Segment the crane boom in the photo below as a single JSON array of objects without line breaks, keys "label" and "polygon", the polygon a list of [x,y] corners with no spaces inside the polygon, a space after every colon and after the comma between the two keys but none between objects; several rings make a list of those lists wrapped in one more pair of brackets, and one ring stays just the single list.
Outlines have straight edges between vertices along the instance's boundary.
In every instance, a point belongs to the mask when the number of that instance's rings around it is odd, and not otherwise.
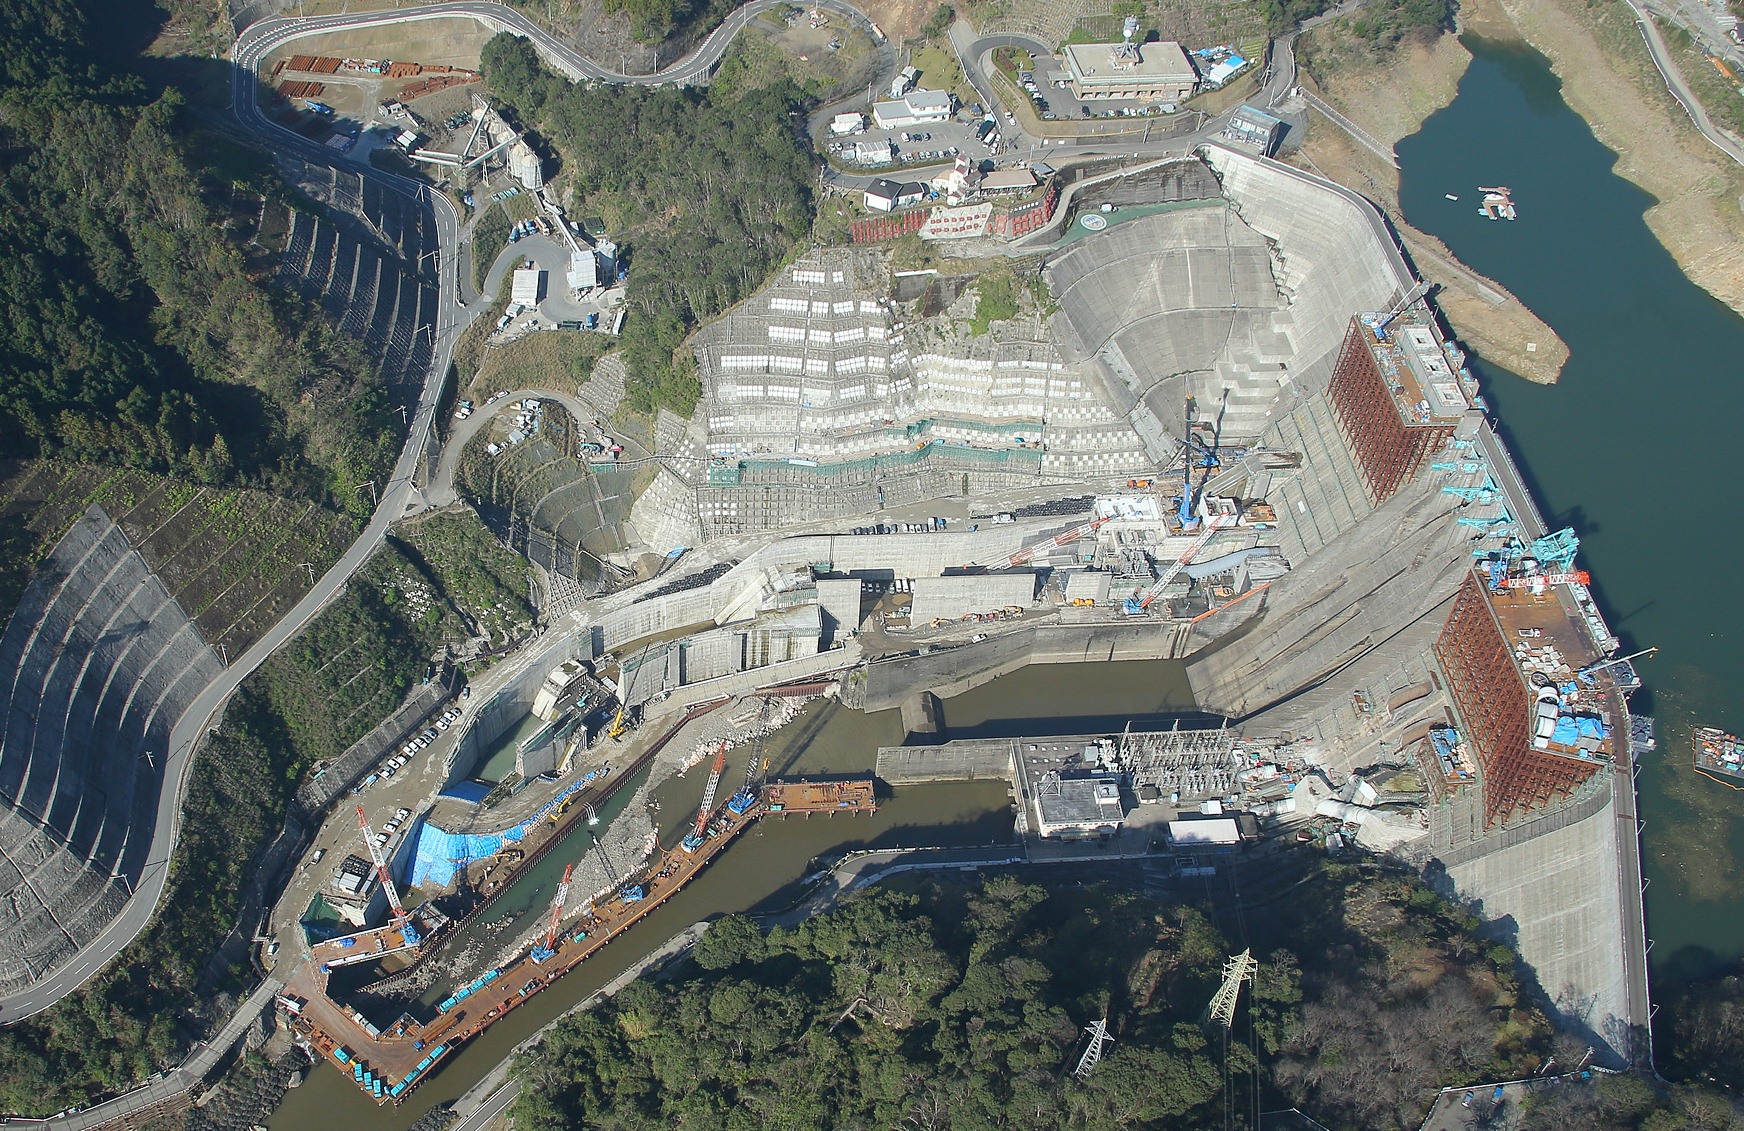
[{"label": "crane boom", "polygon": [[567,865],[554,897],[547,927],[545,946],[548,950],[554,945],[558,929],[571,889],[571,878],[575,866],[573,861]]},{"label": "crane boom", "polygon": [[698,815],[691,832],[682,839],[681,846],[686,852],[694,852],[702,846],[706,837],[709,819],[712,813],[712,805],[725,769],[728,744],[724,739],[717,744],[716,754],[706,786]]},{"label": "crane boom", "polygon": [[1049,541],[1022,548],[1008,555],[998,558],[980,560],[968,564],[965,568],[999,569],[1027,564],[1042,547],[1055,548],[1062,547],[1098,530],[1112,520],[1111,517],[1100,517],[1056,535]]},{"label": "crane boom", "polygon": [[696,835],[701,836],[705,831],[715,797],[726,765],[727,743],[723,740],[718,744],[716,754],[705,789],[694,830]]},{"label": "crane boom", "polygon": [[1564,583],[1587,584],[1590,580],[1590,574],[1583,570],[1511,577],[1502,581],[1502,587],[1508,589],[1525,589]]},{"label": "crane boom", "polygon": [[362,835],[376,869],[378,877],[390,906],[395,923],[403,923],[408,917],[394,885],[388,868],[374,839],[373,833],[363,806],[359,804],[356,809]]},{"label": "crane boom", "polygon": [[1145,611],[1221,528],[1221,521],[1207,520],[1205,528],[1184,553],[1159,576],[1158,580],[1142,593],[1128,598],[1123,605],[1123,612],[1129,615],[1137,615]]}]

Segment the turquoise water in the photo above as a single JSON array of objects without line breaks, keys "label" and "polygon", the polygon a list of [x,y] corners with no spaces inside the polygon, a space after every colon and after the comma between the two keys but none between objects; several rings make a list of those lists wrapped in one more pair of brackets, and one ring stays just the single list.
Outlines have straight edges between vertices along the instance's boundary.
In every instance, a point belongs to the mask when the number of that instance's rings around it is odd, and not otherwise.
[{"label": "turquoise water", "polygon": [[[1654,199],[1613,172],[1615,156],[1567,106],[1544,57],[1524,46],[1466,40],[1475,57],[1454,102],[1397,147],[1402,169],[1401,203],[1408,222],[1441,238],[1462,260],[1508,287],[1566,340],[1572,356],[1557,386],[1537,386],[1479,363],[1486,393],[1551,525],[1573,525],[1582,536],[1581,563],[1594,573],[1594,590],[1627,651],[1656,644],[1660,656],[1638,664],[1648,688],[1632,704],[1659,720],[1659,751],[1644,757],[1640,775],[1650,955],[1656,981],[1709,976],[1744,953],[1744,795],[1708,782],[1690,770],[1690,731],[1699,722],[1744,731],[1744,707],[1735,698],[1744,615],[1733,593],[1734,564],[1744,553],[1727,467],[1737,421],[1744,418],[1744,320],[1689,281],[1644,223]],[[1479,184],[1511,187],[1520,220],[1494,223],[1476,215]]]}]

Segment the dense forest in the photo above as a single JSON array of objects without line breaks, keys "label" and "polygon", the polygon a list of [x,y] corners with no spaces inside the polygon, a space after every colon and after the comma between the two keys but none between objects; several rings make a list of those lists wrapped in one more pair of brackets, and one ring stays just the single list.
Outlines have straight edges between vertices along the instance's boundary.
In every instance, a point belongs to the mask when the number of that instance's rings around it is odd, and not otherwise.
[{"label": "dense forest", "polygon": [[[1164,903],[1113,885],[1044,887],[1003,876],[965,887],[953,881],[921,884],[912,893],[878,890],[787,930],[764,931],[742,915],[714,923],[681,976],[668,984],[638,981],[605,1006],[567,1018],[522,1065],[531,1082],[515,1113],[520,1128],[743,1128],[1201,1128],[1223,1124],[1226,1098],[1238,1113],[1253,1110],[1256,1063],[1263,1108],[1297,1106],[1332,1128],[1417,1128],[1437,1087],[1526,1075],[1556,1047],[1549,1023],[1521,992],[1509,948],[1479,941],[1476,920],[1401,873],[1373,873],[1318,864],[1275,905],[1243,911]],[[1228,1041],[1205,1015],[1227,959],[1243,945],[1229,933],[1245,933],[1261,965]],[[1085,1044],[1084,1025],[1105,1016],[1114,1042],[1086,1081],[1071,1078]],[[1620,1111],[1640,1097],[1605,1100]],[[1649,1087],[1642,1112],[1659,1106]]]},{"label": "dense forest", "polygon": [[689,331],[751,293],[811,230],[813,168],[803,134],[803,99],[790,82],[742,94],[730,104],[717,104],[705,89],[577,86],[545,69],[528,41],[503,33],[485,45],[482,64],[491,93],[556,144],[579,208],[605,216],[614,231],[625,232],[619,251],[630,267],[622,348],[629,371],[628,400],[642,412],[664,405],[689,416],[700,394],[692,360],[677,355]]},{"label": "dense forest", "polygon": [[[331,331],[313,308],[250,277],[225,225],[236,199],[281,191],[267,164],[206,133],[175,90],[151,85],[114,52],[130,46],[124,29],[151,34],[152,6],[51,0],[0,0],[0,414],[0,456],[54,455],[181,474],[205,483],[241,483],[353,507],[352,486],[378,475],[391,460],[396,432],[370,367],[354,344]],[[222,157],[233,171],[222,172],[208,164]]]}]

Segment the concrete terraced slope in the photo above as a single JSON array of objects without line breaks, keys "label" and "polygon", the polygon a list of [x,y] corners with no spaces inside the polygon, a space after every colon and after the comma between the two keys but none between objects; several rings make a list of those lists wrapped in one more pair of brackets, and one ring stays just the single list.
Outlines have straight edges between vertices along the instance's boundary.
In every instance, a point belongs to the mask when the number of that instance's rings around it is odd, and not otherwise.
[{"label": "concrete terraced slope", "polygon": [[196,695],[220,674],[223,666],[180,606],[105,512],[93,506],[59,542],[28,586],[0,641],[0,991],[15,992],[71,958],[118,915],[146,867],[173,725]]}]

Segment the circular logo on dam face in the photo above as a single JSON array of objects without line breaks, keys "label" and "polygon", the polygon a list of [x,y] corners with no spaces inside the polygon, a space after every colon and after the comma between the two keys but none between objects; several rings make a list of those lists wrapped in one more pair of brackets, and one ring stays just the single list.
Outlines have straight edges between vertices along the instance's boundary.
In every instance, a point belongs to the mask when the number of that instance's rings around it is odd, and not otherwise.
[{"label": "circular logo on dam face", "polygon": [[1085,229],[1092,232],[1104,230],[1107,225],[1107,219],[1099,214],[1084,214],[1079,219],[1080,225]]}]

